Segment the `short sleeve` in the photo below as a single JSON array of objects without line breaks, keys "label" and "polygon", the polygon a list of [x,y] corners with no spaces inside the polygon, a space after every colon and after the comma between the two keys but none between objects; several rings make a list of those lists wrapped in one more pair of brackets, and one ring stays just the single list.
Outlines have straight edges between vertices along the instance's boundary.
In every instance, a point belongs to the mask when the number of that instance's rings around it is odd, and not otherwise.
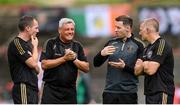
[{"label": "short sleeve", "polygon": [[53,47],[52,40],[47,40],[44,45],[43,48],[40,58],[40,62],[41,61],[44,59],[51,59],[53,54]]},{"label": "short sleeve", "polygon": [[78,52],[78,59],[82,61],[86,61],[87,63],[87,57],[85,55],[83,47],[79,42],[78,45],[79,49],[78,47],[79,51]]},{"label": "short sleeve", "polygon": [[169,47],[164,39],[160,39],[159,42],[159,44],[158,42],[154,49],[152,56],[150,60],[153,61],[157,62],[161,64],[163,63],[169,51]]},{"label": "short sleeve", "polygon": [[29,48],[28,50],[28,46],[27,48],[24,42],[23,44],[22,41],[21,41],[17,38],[15,38],[13,42],[14,46],[15,46],[13,51],[12,52],[23,62],[24,62],[29,58],[33,55],[32,54],[30,50]]}]

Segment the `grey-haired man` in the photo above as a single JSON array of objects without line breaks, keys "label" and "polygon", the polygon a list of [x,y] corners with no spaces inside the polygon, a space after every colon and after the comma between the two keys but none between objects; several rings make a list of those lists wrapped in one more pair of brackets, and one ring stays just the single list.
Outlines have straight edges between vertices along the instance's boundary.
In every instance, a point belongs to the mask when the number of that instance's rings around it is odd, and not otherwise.
[{"label": "grey-haired man", "polygon": [[41,103],[44,104],[75,104],[77,103],[76,94],[76,82],[78,69],[86,73],[89,71],[89,64],[85,55],[83,49],[82,45],[78,42],[73,40],[74,36],[75,26],[75,24],[73,20],[68,18],[62,18],[59,22],[59,26],[58,30],[59,34],[57,37],[47,40],[44,46],[41,56],[40,60],[42,64],[41,64],[43,71],[44,69],[43,80],[45,82],[42,95]]}]

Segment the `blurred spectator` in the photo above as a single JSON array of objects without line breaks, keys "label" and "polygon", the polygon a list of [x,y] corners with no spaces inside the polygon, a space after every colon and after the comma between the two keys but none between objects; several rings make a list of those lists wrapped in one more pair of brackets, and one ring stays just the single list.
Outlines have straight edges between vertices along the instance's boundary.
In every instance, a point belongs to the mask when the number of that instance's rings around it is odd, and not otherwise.
[{"label": "blurred spectator", "polygon": [[180,85],[176,85],[175,90],[174,100],[174,104],[180,104],[180,86],[179,88]]},{"label": "blurred spectator", "polygon": [[80,104],[86,104],[90,103],[91,97],[90,92],[90,88],[89,83],[90,85],[90,79],[89,74],[87,74],[79,72],[79,76],[77,82],[77,103]]}]

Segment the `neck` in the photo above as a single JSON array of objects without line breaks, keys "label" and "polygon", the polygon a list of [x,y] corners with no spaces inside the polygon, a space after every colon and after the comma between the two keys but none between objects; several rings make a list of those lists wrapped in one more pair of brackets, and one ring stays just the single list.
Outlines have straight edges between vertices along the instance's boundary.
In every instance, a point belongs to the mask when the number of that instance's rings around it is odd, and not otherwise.
[{"label": "neck", "polygon": [[150,40],[149,41],[152,45],[159,37],[160,39],[160,35],[157,33],[152,33],[154,34],[150,36],[152,36]]},{"label": "neck", "polygon": [[19,37],[25,41],[31,40],[30,39],[26,33],[20,32],[18,36]]},{"label": "neck", "polygon": [[64,43],[70,43],[72,41],[64,40],[63,38],[59,37],[60,40]]},{"label": "neck", "polygon": [[124,37],[122,40],[124,43],[127,39],[127,37]]},{"label": "neck", "polygon": [[124,43],[127,39],[128,38],[130,38],[132,36],[131,33],[127,33],[129,34],[125,37],[123,39]]},{"label": "neck", "polygon": [[130,32],[127,36],[127,38],[130,38],[132,35]]}]

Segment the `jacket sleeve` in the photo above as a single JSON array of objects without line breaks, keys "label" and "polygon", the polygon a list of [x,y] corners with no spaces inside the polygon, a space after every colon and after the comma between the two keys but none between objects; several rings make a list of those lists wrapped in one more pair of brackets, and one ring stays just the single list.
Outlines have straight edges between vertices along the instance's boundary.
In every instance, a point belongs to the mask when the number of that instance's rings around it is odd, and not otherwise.
[{"label": "jacket sleeve", "polygon": [[[100,53],[96,53],[98,54],[94,57],[93,61],[93,65],[96,67],[99,67],[100,66],[107,60],[109,56],[102,56],[101,53],[102,49],[98,52]],[[109,40],[104,46],[104,47],[108,46],[111,40]]]},{"label": "jacket sleeve", "polygon": [[93,64],[95,67],[98,67],[100,66],[107,60],[108,56],[103,56],[101,55],[101,51],[94,57]]}]

